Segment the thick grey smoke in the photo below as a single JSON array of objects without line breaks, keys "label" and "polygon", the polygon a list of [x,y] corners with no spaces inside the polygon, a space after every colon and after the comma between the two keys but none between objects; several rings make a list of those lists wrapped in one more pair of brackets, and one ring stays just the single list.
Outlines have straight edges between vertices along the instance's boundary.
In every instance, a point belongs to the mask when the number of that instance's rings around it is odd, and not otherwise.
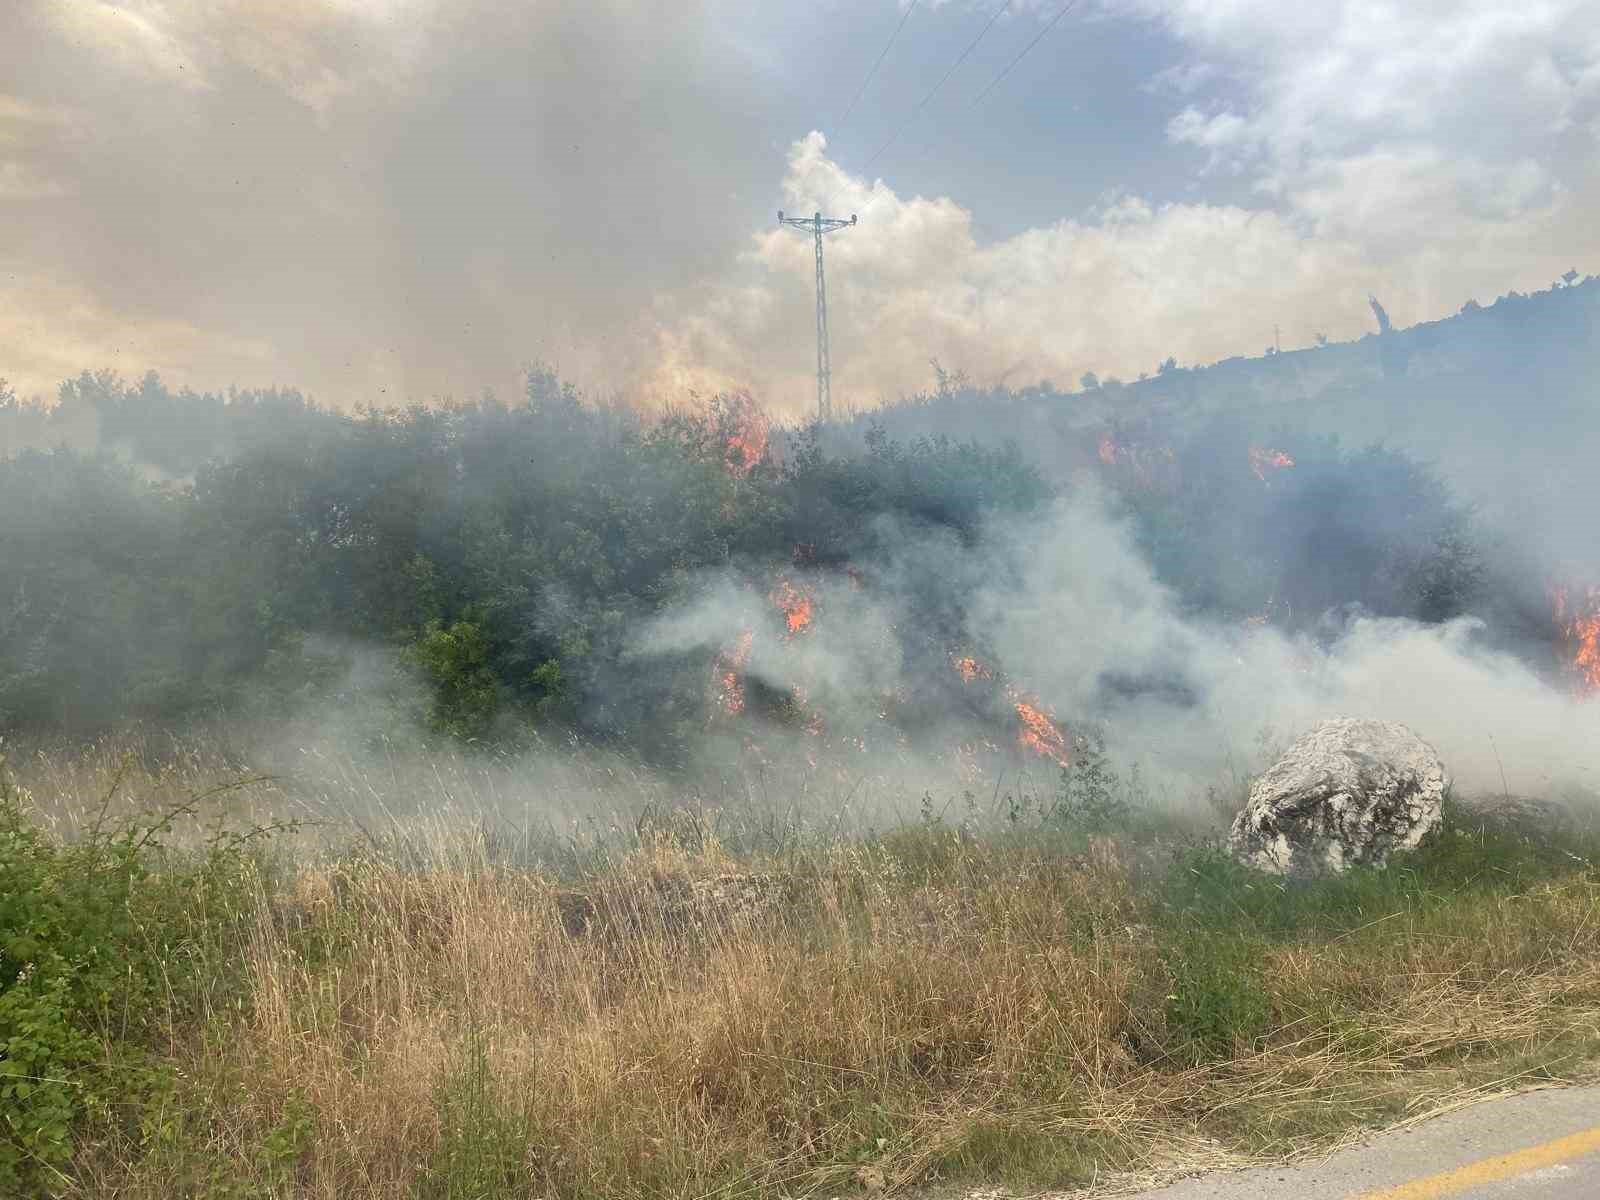
[{"label": "thick grey smoke", "polygon": [[1184,363],[1260,351],[1280,323],[1285,347],[1362,331],[1375,290],[1402,326],[1509,287],[1534,288],[1594,256],[1600,175],[1600,43],[1584,0],[1509,7],[1502,3],[1322,4],[1312,14],[1282,3],[1116,0],[1083,4],[982,107],[968,101],[1057,7],[1022,1],[883,160],[873,154],[970,37],[971,3],[924,4],[846,129],[832,123],[896,16],[894,0],[834,6],[820,23],[802,7],[696,0],[667,9],[637,0],[547,0],[523,6],[476,0],[14,0],[0,7],[0,215],[27,235],[0,248],[0,372],[31,396],[86,368],[156,369],[174,383],[255,387],[290,382],[339,407],[514,389],[519,368],[537,358],[593,389],[625,388],[645,401],[744,385],[775,411],[801,413],[810,394],[811,248],[771,222],[774,208],[860,210],[865,224],[833,247],[835,395],[863,407],[918,386],[930,355],[988,382],[1137,373],[1174,354]]},{"label": "thick grey smoke", "polygon": [[[1356,615],[1315,635],[1289,637],[1267,625],[1222,625],[1186,617],[1138,551],[1129,528],[1095,489],[1085,485],[1037,516],[995,524],[974,548],[908,534],[866,592],[844,583],[820,585],[813,627],[792,640],[757,635],[745,664],[746,674],[782,691],[800,689],[856,719],[875,696],[916,691],[921,682],[904,674],[891,632],[906,621],[919,572],[933,566],[943,580],[985,580],[952,647],[981,646],[991,655],[985,664],[1048,706],[1063,723],[1093,722],[1105,731],[1111,751],[1125,763],[1137,762],[1169,797],[1197,799],[1209,784],[1248,772],[1264,744],[1282,743],[1322,718],[1350,714],[1405,722],[1438,748],[1462,790],[1551,794],[1600,785],[1600,708],[1553,689],[1520,661],[1483,643],[1479,622],[1464,619],[1438,626]],[[718,580],[641,635],[641,655],[720,647],[772,620],[768,599],[727,580]],[[950,708],[946,737],[960,738],[976,714]]]},{"label": "thick grey smoke", "polygon": [[1231,628],[1184,619],[1132,545],[1131,533],[1090,492],[1057,507],[1043,520],[1006,532],[1027,547],[1022,588],[988,596],[982,617],[1004,662],[1026,677],[1062,713],[1095,713],[1105,701],[1107,675],[1172,681],[1182,687],[1183,703],[1160,687],[1102,710],[1121,752],[1165,771],[1197,780],[1217,777],[1231,756],[1241,762],[1263,730],[1284,738],[1327,716],[1352,715],[1403,721],[1436,746],[1464,789],[1499,790],[1505,781],[1524,792],[1600,783],[1600,709],[1553,690],[1515,658],[1480,644],[1478,623],[1467,618],[1436,627],[1398,619],[1353,618],[1323,640],[1287,637],[1270,626]]},{"label": "thick grey smoke", "polygon": [[562,0],[526,5],[420,0],[335,0],[331,3],[25,0],[0,7],[0,205],[19,238],[1,252],[0,372],[31,393],[87,368],[114,365],[135,378],[150,367],[179,382],[225,379],[249,388],[292,379],[332,404],[397,403],[492,385],[511,393],[528,359],[559,362],[568,376],[620,382],[639,369],[657,319],[650,297],[685,285],[735,254],[750,213],[768,209],[764,188],[782,157],[760,152],[761,93],[751,62],[700,0],[663,10],[631,0]]}]

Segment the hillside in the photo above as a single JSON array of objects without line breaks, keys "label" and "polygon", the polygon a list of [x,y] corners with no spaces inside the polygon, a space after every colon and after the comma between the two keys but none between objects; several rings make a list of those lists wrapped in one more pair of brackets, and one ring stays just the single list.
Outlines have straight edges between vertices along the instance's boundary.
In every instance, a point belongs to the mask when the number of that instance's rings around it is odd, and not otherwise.
[{"label": "hillside", "polygon": [[1345,342],[1189,367],[1176,365],[1133,383],[1110,382],[1069,394],[1043,388],[978,390],[946,376],[940,389],[855,415],[845,426],[856,435],[877,423],[896,439],[943,434],[956,440],[1015,441],[1030,461],[1055,478],[1094,463],[1105,435],[1125,447],[1164,447],[1222,425],[1265,443],[1277,435],[1334,436],[1354,448],[1381,442],[1437,467],[1494,526],[1536,533],[1555,557],[1600,564],[1600,525],[1593,520],[1593,466],[1600,456],[1600,279],[1591,277],[1535,294],[1509,293],[1487,307],[1471,301],[1452,317]]}]

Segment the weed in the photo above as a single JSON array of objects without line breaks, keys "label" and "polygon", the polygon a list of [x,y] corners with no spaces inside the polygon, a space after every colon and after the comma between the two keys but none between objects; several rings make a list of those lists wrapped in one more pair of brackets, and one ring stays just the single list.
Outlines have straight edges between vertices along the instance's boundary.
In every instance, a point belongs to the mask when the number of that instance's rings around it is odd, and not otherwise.
[{"label": "weed", "polygon": [[474,1020],[470,1023],[460,1062],[439,1087],[435,1102],[441,1129],[439,1143],[424,1175],[418,1195],[425,1200],[484,1200],[525,1194],[530,1183],[524,1161],[529,1152],[529,1129],[506,1109],[496,1094],[491,1062],[481,1026]]},{"label": "weed", "polygon": [[1600,883],[1591,842],[1485,828],[1457,819],[1389,868],[1290,883],[1238,867],[1216,844],[1182,842],[1140,811],[1140,784],[1088,744],[1054,798],[995,810],[992,829],[968,795],[880,832],[781,820],[776,804],[745,822],[697,796],[656,797],[585,843],[559,830],[544,847],[530,822],[508,848],[500,824],[392,821],[350,848],[308,847],[268,872],[256,837],[203,833],[182,852],[172,832],[194,806],[177,795],[151,814],[90,814],[67,839],[47,836],[14,788],[0,813],[0,1022],[4,1022],[0,1193],[266,1200],[321,1197],[757,1197],[905,1187],[929,1176],[1061,1187],[1117,1170],[1231,1162],[1313,1143],[1511,1072],[1557,1078],[1600,1045]]},{"label": "weed", "polygon": [[72,1156],[76,1126],[88,1112],[106,1117],[126,1109],[128,1101],[161,1091],[170,1068],[158,1058],[172,1024],[203,1019],[208,1006],[243,983],[232,971],[238,960],[238,940],[258,901],[259,878],[249,836],[219,834],[200,856],[167,855],[162,841],[179,817],[196,811],[193,802],[119,823],[106,820],[110,792],[85,837],[71,844],[57,844],[43,834],[24,810],[28,797],[14,786],[0,757],[0,1114],[0,1191],[37,1191],[57,1179]]}]

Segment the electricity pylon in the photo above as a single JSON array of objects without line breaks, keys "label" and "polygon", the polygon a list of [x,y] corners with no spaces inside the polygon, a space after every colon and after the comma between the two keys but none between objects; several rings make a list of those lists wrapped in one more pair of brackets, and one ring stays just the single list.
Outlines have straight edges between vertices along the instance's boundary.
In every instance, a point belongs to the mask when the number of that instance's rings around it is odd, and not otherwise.
[{"label": "electricity pylon", "polygon": [[855,213],[848,220],[823,218],[819,212],[808,218],[786,217],[780,209],[778,215],[779,223],[810,231],[814,234],[816,269],[817,375],[818,419],[825,422],[831,419],[831,366],[829,348],[824,269],[823,242],[824,234],[855,225],[857,220]]}]

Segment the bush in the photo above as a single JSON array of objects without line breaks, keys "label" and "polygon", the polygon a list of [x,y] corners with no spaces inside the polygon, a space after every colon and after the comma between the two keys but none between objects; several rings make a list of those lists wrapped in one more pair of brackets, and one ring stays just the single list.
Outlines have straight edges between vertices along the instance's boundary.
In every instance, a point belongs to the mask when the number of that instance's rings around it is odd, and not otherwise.
[{"label": "bush", "polygon": [[525,1123],[507,1112],[495,1097],[491,1066],[481,1031],[474,1025],[468,1033],[464,1062],[438,1087],[436,1102],[442,1125],[441,1140],[419,1191],[424,1200],[465,1200],[477,1197],[507,1197],[526,1193],[530,1183],[524,1161],[529,1145],[530,1132]]},{"label": "bush", "polygon": [[447,627],[436,621],[430,623],[415,644],[408,648],[407,657],[424,672],[433,690],[433,703],[428,722],[436,731],[465,739],[481,738],[487,734],[499,709],[500,687],[491,666],[491,646],[480,625],[470,621],[458,621]]},{"label": "bush", "polygon": [[1273,1023],[1272,1001],[1263,976],[1263,945],[1259,940],[1231,931],[1187,928],[1169,939],[1163,949],[1163,958],[1170,980],[1170,990],[1165,999],[1165,1019],[1172,1050],[1179,1059],[1197,1063],[1227,1059],[1242,1051],[1247,1054],[1254,1041],[1268,1032]]},{"label": "bush", "polygon": [[1070,763],[1062,769],[1050,816],[1057,823],[1070,830],[1089,833],[1104,833],[1127,828],[1134,813],[1128,794],[1137,789],[1137,775],[1126,786],[1106,754],[1104,735],[1096,731],[1074,737]]},{"label": "bush", "polygon": [[163,1091],[167,1070],[154,1057],[163,1033],[221,998],[219,961],[236,942],[259,894],[251,835],[218,834],[202,853],[186,859],[166,851],[161,843],[179,818],[195,813],[197,802],[108,828],[103,811],[82,842],[57,844],[31,822],[25,809],[27,797],[12,785],[0,756],[0,1195],[28,1194],[56,1177],[73,1152],[75,1127],[90,1112],[113,1121],[143,1096]]}]

